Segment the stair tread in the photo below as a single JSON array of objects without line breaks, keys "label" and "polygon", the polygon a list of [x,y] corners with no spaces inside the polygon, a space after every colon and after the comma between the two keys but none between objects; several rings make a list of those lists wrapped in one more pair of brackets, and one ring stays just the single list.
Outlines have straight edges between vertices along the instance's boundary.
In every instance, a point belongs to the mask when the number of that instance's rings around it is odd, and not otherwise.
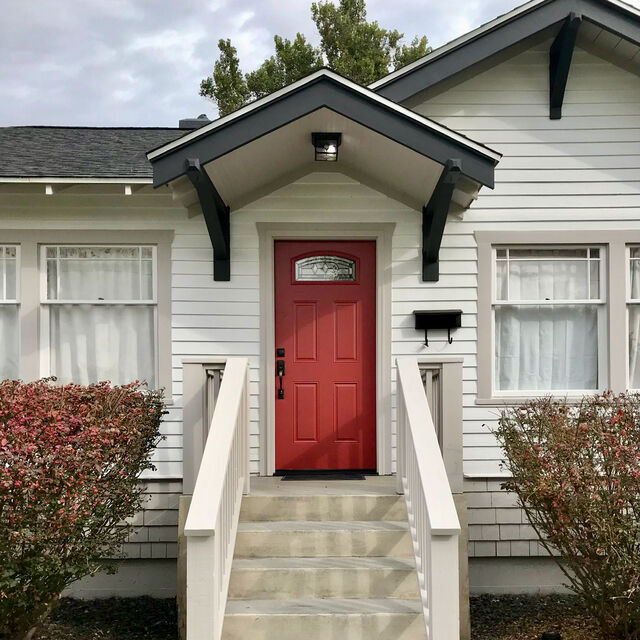
[{"label": "stair tread", "polygon": [[240,522],[238,526],[238,532],[277,531],[367,531],[373,530],[378,531],[404,531],[408,530],[408,522],[398,521],[310,521],[260,521]]},{"label": "stair tread", "polygon": [[396,599],[390,598],[368,599],[323,598],[325,599],[251,600],[236,599],[227,601],[226,615],[347,615],[408,614],[413,615],[422,614],[422,605],[420,599]]},{"label": "stair tread", "polygon": [[363,569],[369,570],[378,569],[415,571],[415,558],[377,557],[368,557],[359,556],[355,557],[281,557],[259,558],[234,558],[232,569],[244,570],[293,569],[348,569],[352,570]]}]

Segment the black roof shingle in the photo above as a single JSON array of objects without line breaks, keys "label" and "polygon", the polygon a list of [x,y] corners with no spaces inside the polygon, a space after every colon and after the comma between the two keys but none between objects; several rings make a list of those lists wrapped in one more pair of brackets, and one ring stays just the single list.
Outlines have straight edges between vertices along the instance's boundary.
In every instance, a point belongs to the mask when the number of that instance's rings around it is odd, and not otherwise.
[{"label": "black roof shingle", "polygon": [[149,178],[153,176],[152,167],[146,157],[146,152],[180,137],[191,131],[177,128],[119,128],[20,126],[0,128],[0,177]]}]

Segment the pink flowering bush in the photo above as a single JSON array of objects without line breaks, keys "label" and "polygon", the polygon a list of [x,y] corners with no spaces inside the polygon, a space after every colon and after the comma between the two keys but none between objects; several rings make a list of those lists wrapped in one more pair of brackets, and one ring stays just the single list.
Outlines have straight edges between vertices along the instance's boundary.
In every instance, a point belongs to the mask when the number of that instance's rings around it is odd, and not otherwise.
[{"label": "pink flowering bush", "polygon": [[0,382],[0,638],[28,638],[36,625],[44,619],[65,587],[74,581],[108,567],[104,558],[116,558],[131,529],[122,522],[141,509],[143,494],[138,478],[142,471],[151,468],[150,455],[159,438],[159,425],[164,412],[161,392],[148,392],[137,383],[115,388],[108,384],[56,386],[46,379],[33,383],[10,381]]},{"label": "pink flowering bush", "polygon": [[503,487],[514,492],[546,549],[559,551],[562,557],[557,559],[572,588],[583,600],[586,611],[600,622],[603,638],[640,639],[640,395],[609,393],[584,398],[578,407],[569,407],[564,403],[545,398],[503,412],[496,433],[506,453],[506,467],[513,476]]}]

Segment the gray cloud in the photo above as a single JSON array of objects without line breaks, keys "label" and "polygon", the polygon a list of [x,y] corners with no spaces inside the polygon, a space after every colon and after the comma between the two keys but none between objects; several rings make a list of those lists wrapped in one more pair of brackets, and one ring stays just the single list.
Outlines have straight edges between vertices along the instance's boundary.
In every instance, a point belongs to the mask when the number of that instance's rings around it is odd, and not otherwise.
[{"label": "gray cloud", "polygon": [[[217,39],[230,37],[238,48],[243,70],[255,68],[271,51],[274,32],[292,38],[298,30],[313,38],[316,31],[310,17],[310,0],[67,0],[29,0],[0,0],[3,19],[0,23],[0,126],[27,124],[130,126],[175,126],[178,119],[203,113],[215,116],[215,107],[211,102],[198,96],[199,81],[210,72],[217,53]],[[409,40],[416,35],[427,35],[433,46],[438,46],[517,6],[522,0],[460,0],[454,5],[459,9],[452,15],[450,2],[438,0],[368,0],[369,18],[377,20],[382,26],[402,30]]]}]

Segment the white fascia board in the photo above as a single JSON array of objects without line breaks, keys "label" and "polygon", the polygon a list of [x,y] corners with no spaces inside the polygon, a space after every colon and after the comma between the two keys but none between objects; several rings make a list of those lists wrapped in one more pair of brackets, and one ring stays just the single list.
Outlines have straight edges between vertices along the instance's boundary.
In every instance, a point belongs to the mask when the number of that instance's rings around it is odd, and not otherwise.
[{"label": "white fascia board", "polygon": [[497,162],[502,158],[501,154],[454,131],[377,94],[369,89],[355,83],[327,69],[322,69],[308,76],[269,95],[252,103],[197,130],[148,153],[147,157],[150,161],[191,141],[209,133],[226,124],[268,104],[273,101],[310,83],[321,77],[327,77],[345,86],[371,100],[379,103],[405,117],[412,119],[423,126],[439,133]]},{"label": "white fascia board", "polygon": [[72,177],[6,177],[0,176],[0,183],[22,183],[45,184],[140,184],[153,184],[153,178],[146,178],[106,177],[102,178]]}]

